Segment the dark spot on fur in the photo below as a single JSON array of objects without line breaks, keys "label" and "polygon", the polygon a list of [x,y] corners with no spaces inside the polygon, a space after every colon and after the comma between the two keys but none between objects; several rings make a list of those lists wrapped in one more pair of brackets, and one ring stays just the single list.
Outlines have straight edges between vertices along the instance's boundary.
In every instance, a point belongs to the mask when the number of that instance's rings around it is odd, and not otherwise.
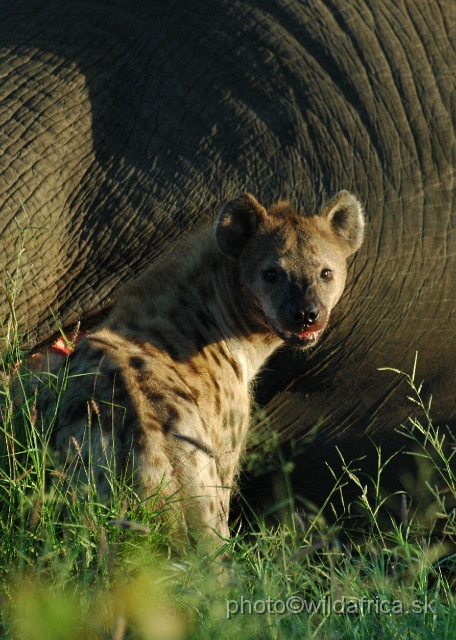
[{"label": "dark spot on fur", "polygon": [[191,393],[195,400],[197,402],[200,396],[200,392],[197,388],[189,386],[189,390],[190,388]]},{"label": "dark spot on fur", "polygon": [[208,359],[207,355],[204,349],[204,345],[203,347],[199,347],[195,345],[197,349],[198,353],[199,356],[206,360]]},{"label": "dark spot on fur", "polygon": [[233,358],[228,358],[229,364],[230,364],[235,372],[235,373],[238,378],[242,378],[242,371],[237,361]]},{"label": "dark spot on fur", "polygon": [[182,376],[177,367],[172,363],[167,363],[167,368],[168,366],[169,371],[171,371],[173,376],[174,376],[174,381],[177,377],[178,378],[185,384],[186,384],[185,380]]},{"label": "dark spot on fur", "polygon": [[211,372],[210,375],[211,380],[217,392],[220,392],[220,385],[215,375]]},{"label": "dark spot on fur", "polygon": [[222,359],[222,362],[225,361],[229,363],[232,367],[237,377],[240,378],[242,377],[242,371],[238,363],[232,356],[229,351],[225,350],[222,344],[216,343],[214,346],[214,351],[217,351],[220,355]]},{"label": "dark spot on fur", "polygon": [[172,405],[167,407],[168,412],[168,416],[162,427],[165,434],[169,433],[173,429],[175,428],[176,424],[180,417],[179,413]]},{"label": "dark spot on fur", "polygon": [[171,389],[171,391],[174,394],[178,397],[186,401],[186,402],[193,403],[195,402],[195,398],[191,394],[184,391],[178,388]]},{"label": "dark spot on fur", "polygon": [[213,500],[211,500],[210,503],[210,513],[213,514],[215,510],[215,508],[216,508]]},{"label": "dark spot on fur", "polygon": [[217,414],[220,414],[221,408],[221,406],[220,393],[217,391],[214,396],[215,404],[215,406]]},{"label": "dark spot on fur", "polygon": [[188,367],[193,375],[198,376],[200,376],[200,371],[192,361],[188,362]]},{"label": "dark spot on fur", "polygon": [[165,397],[164,395],[159,393],[153,392],[147,389],[143,390],[144,393],[147,399],[151,404],[156,405],[157,405],[163,401]]},{"label": "dark spot on fur", "polygon": [[221,343],[216,343],[215,346],[216,350],[219,352],[223,359],[226,359],[227,355]]},{"label": "dark spot on fur", "polygon": [[221,367],[221,361],[214,349],[211,349],[210,353],[214,361],[218,367]]},{"label": "dark spot on fur", "polygon": [[129,365],[136,370],[142,370],[145,364],[145,362],[143,358],[137,357],[131,357],[129,361]]},{"label": "dark spot on fur", "polygon": [[211,380],[214,386],[214,397],[215,405],[217,413],[220,413],[221,409],[221,403],[220,396],[221,390],[220,385],[216,377],[212,374],[211,375]]}]

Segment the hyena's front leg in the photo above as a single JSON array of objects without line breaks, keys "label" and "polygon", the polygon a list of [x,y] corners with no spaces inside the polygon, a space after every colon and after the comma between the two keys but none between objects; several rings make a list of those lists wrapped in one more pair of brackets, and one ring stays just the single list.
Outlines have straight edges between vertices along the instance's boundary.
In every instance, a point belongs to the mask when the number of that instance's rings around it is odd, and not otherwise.
[{"label": "hyena's front leg", "polygon": [[188,528],[198,539],[208,538],[220,545],[222,538],[229,538],[228,518],[230,487],[224,486],[219,474],[217,462],[211,451],[196,438],[183,435],[177,430],[162,437],[156,431],[142,440],[142,451],[139,458],[138,473],[143,495],[151,498],[158,494],[163,498],[165,506],[171,507],[175,515],[177,529]]}]

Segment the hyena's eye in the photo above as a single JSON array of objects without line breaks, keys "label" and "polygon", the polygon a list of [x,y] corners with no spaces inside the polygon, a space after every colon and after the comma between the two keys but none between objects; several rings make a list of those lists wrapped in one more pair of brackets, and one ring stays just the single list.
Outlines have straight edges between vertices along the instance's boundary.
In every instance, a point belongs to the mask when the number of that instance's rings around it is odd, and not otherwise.
[{"label": "hyena's eye", "polygon": [[270,268],[266,270],[262,274],[265,281],[271,283],[277,280],[279,276],[279,274],[278,270],[273,268]]},{"label": "hyena's eye", "polygon": [[323,269],[320,274],[320,278],[323,280],[327,281],[331,279],[332,277],[332,271],[329,269]]}]

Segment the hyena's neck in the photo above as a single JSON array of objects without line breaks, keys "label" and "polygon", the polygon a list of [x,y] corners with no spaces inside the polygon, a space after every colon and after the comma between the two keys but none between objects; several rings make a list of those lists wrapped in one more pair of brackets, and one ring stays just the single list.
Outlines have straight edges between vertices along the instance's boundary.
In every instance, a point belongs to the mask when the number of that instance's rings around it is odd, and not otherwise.
[{"label": "hyena's neck", "polygon": [[274,334],[256,317],[254,305],[252,299],[247,299],[242,290],[236,263],[220,256],[219,268],[215,272],[212,279],[214,290],[214,306],[224,328],[220,333],[220,341],[224,341],[242,368],[245,377],[250,383],[257,374],[265,362],[278,347],[282,346],[283,341]]},{"label": "hyena's neck", "polygon": [[189,240],[182,251],[178,250],[152,267],[127,288],[110,316],[107,326],[123,334],[131,335],[135,339],[146,339],[169,353],[174,360],[182,362],[191,360],[209,349],[224,348],[237,360],[246,381],[251,381],[270,355],[284,343],[256,318],[251,299],[245,299],[240,284],[237,264],[221,254],[216,245],[212,229],[199,234]]}]

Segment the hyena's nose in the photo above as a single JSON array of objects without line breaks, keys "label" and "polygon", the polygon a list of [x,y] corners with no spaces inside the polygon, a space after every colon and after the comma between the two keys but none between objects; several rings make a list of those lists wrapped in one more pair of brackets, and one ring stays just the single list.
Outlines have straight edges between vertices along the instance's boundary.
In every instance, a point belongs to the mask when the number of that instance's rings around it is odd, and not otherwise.
[{"label": "hyena's nose", "polygon": [[310,304],[303,307],[293,306],[290,309],[290,313],[293,320],[296,324],[309,326],[315,324],[319,318],[320,312],[318,308],[315,304]]}]

